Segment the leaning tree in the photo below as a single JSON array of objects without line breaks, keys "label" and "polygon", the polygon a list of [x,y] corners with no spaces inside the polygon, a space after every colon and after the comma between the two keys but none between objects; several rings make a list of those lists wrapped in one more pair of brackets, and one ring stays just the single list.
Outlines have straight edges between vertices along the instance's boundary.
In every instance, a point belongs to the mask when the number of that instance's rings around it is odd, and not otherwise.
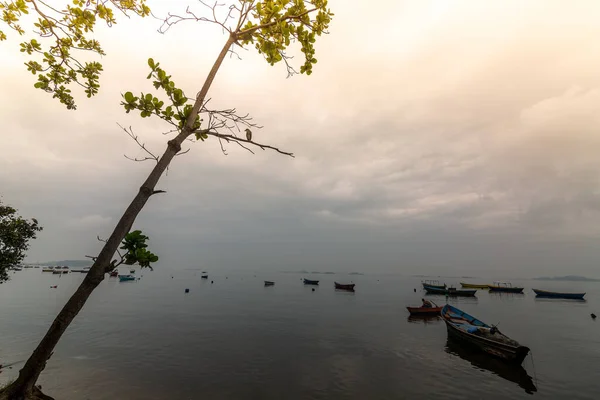
[{"label": "leaning tree", "polygon": [[[0,399],[47,398],[36,386],[36,382],[61,337],[105,275],[121,263],[139,262],[144,268],[157,259],[145,249],[145,237],[138,231],[130,232],[137,217],[151,196],[164,192],[156,189],[157,183],[175,156],[182,153],[182,144],[187,140],[206,140],[212,137],[220,141],[222,150],[227,143],[237,144],[250,151],[252,146],[263,149],[270,149],[289,156],[293,155],[276,147],[254,141],[251,130],[257,127],[248,115],[238,114],[235,108],[216,110],[207,106],[209,90],[226,56],[240,48],[255,48],[271,66],[284,61],[289,76],[297,73],[287,52],[291,45],[298,45],[304,57],[298,72],[310,75],[316,62],[314,45],[316,37],[326,33],[333,14],[327,7],[327,0],[238,0],[228,6],[216,4],[210,5],[200,0],[198,5],[206,8],[202,14],[188,8],[180,14],[167,14],[159,31],[163,33],[176,24],[188,21],[213,23],[225,32],[225,43],[195,97],[188,97],[182,88],[177,86],[170,75],[152,58],[148,59],[149,75],[156,92],[136,95],[129,91],[124,93],[121,103],[127,112],[139,112],[141,117],[157,117],[170,126],[171,135],[161,156],[149,150],[130,128],[123,128],[147,155],[141,159],[154,161],[154,166],[94,260],[93,265],[81,284],[62,309],[33,353],[20,371],[17,379],[0,393]],[[35,87],[50,93],[70,109],[77,108],[70,87],[75,84],[83,87],[89,98],[97,93],[102,65],[96,61],[81,61],[82,52],[104,54],[99,42],[88,37],[97,22],[103,21],[110,25],[116,23],[115,13],[134,14],[144,17],[151,14],[145,0],[72,0],[72,4],[59,9],[41,0],[15,0],[0,4],[3,21],[20,35],[27,34],[19,24],[20,18],[29,13],[38,14],[34,27],[39,37],[23,41],[21,51],[35,57],[26,63],[27,67],[38,78]],[[117,252],[124,238],[131,246],[123,245],[124,254]],[[6,39],[6,34],[0,30],[0,40]]]}]

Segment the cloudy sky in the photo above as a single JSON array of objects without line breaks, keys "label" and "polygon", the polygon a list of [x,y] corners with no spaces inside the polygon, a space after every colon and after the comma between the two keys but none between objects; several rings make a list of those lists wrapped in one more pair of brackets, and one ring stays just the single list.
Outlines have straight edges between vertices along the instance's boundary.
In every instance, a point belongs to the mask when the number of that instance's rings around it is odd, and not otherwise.
[{"label": "cloudy sky", "polygon": [[[164,266],[225,268],[390,271],[401,273],[477,273],[511,277],[574,273],[598,276],[600,227],[600,3],[593,1],[381,1],[329,0],[335,16],[328,35],[317,41],[317,64],[312,75],[287,79],[284,66],[271,67],[252,51],[241,51],[242,61],[227,58],[210,94],[212,104],[251,113],[264,128],[254,134],[257,139],[296,153],[296,159],[258,150],[255,156],[231,145],[224,156],[215,142],[191,144],[191,153],[176,159],[158,186],[169,193],[153,197],[135,224],[146,231]],[[106,52],[100,95],[91,100],[78,96],[79,110],[69,112],[43,92],[33,89],[34,77],[26,71],[15,39],[0,45],[1,77],[0,196],[24,215],[37,217],[45,227],[31,248],[29,261],[76,258],[99,251],[96,235],[107,236],[153,165],[128,161],[122,154],[140,155],[139,150],[116,124],[131,126],[156,153],[165,149],[162,122],[125,114],[119,106],[120,92],[150,90],[146,59],[153,56],[190,95],[198,91],[225,38],[216,27],[188,22],[160,36],[157,20],[134,18],[96,32]],[[148,2],[156,13],[180,12],[196,1],[153,1]]]}]

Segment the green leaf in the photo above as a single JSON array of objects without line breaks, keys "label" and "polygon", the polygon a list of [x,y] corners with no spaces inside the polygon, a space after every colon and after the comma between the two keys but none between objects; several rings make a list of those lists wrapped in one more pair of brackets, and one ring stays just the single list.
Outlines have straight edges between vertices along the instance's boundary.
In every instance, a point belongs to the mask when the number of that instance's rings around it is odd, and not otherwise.
[{"label": "green leaf", "polygon": [[133,103],[134,101],[134,96],[132,92],[126,92],[124,96],[125,99],[127,103]]}]

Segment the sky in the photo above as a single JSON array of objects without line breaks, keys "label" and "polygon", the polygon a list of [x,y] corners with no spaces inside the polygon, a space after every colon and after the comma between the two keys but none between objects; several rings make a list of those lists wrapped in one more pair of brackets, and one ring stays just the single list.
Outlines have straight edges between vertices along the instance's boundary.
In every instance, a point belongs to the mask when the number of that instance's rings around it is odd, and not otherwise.
[{"label": "sky", "polygon": [[[212,106],[250,113],[263,128],[254,132],[255,139],[294,153],[295,159],[259,149],[254,155],[232,145],[224,156],[215,140],[186,144],[192,151],[176,159],[157,187],[168,192],[152,197],[134,225],[149,234],[151,247],[161,258],[159,265],[177,268],[218,268],[384,272],[407,274],[448,274],[491,275],[500,277],[579,274],[600,277],[600,156],[600,3],[593,1],[383,1],[329,0],[334,16],[328,34],[316,42],[316,63],[312,76],[298,75],[287,79],[284,65],[269,66],[253,49],[239,52],[242,60],[227,58],[209,94]],[[100,94],[91,100],[78,92],[78,111],[68,111],[48,95],[33,88],[35,78],[26,70],[14,36],[0,45],[1,119],[0,196],[27,217],[36,217],[45,228],[30,248],[28,261],[75,259],[100,251],[96,236],[107,237],[153,165],[130,162],[123,155],[140,156],[140,150],[116,125],[130,126],[150,148],[159,153],[166,147],[165,123],[125,113],[119,104],[121,92],[151,91],[146,60],[152,56],[189,95],[197,92],[226,38],[216,26],[184,21],[161,36],[157,19],[121,19],[113,28],[99,28],[95,35],[106,51]],[[187,5],[201,13],[198,1],[148,1],[155,14],[183,12]]]}]

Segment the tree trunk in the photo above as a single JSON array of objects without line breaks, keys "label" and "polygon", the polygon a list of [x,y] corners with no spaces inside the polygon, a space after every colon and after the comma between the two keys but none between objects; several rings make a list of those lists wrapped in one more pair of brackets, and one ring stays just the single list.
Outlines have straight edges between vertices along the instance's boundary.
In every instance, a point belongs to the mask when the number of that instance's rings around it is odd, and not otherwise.
[{"label": "tree trunk", "polygon": [[184,129],[173,139],[168,142],[167,148],[130,204],[102,249],[90,270],[81,284],[62,309],[41,341],[20,371],[18,377],[15,381],[0,392],[0,400],[47,399],[35,385],[39,376],[44,369],[56,345],[67,328],[80,311],[95,288],[103,281],[105,273],[110,267],[112,258],[122,240],[130,230],[136,218],[154,192],[156,184],[172,160],[179,151],[184,140],[191,134],[196,117],[201,110],[208,91],[230,47],[235,41],[235,35],[231,34],[215,62],[196,98],[193,109],[186,122]]}]

